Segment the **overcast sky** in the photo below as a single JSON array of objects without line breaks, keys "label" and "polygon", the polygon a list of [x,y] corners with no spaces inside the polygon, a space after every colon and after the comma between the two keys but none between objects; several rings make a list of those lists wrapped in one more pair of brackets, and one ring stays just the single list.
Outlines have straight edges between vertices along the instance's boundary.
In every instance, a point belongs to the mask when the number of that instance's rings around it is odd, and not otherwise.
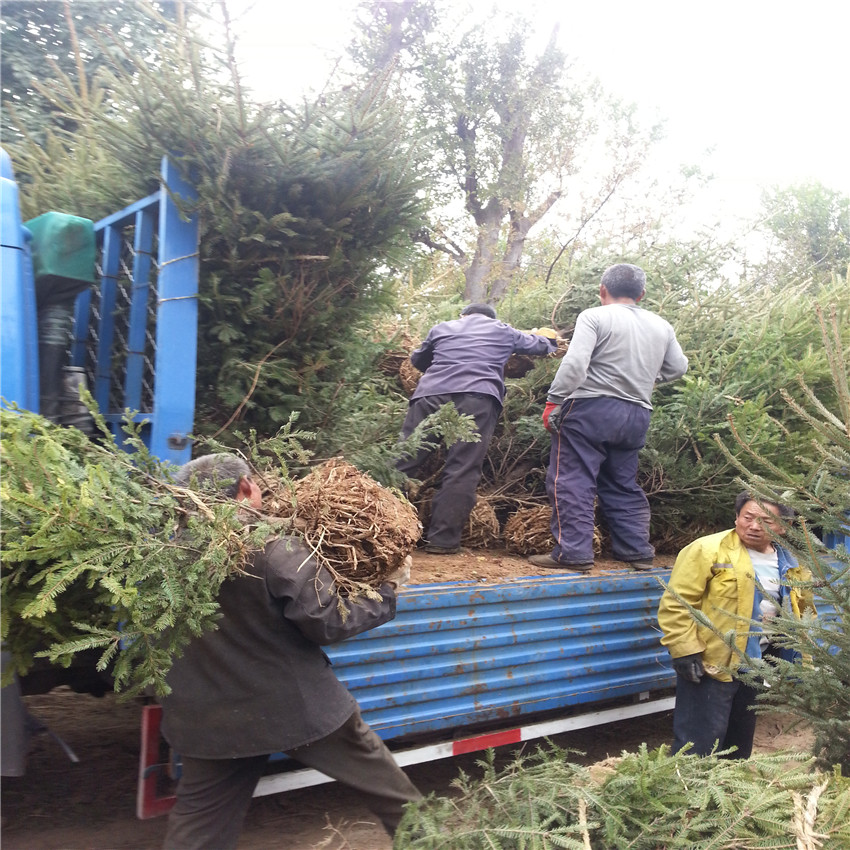
[{"label": "overcast sky", "polygon": [[[845,0],[771,0],[644,0],[640,2],[621,0],[503,0],[501,8],[525,11],[546,35],[556,21],[560,23],[560,44],[569,56],[613,93],[638,103],[645,115],[667,119],[667,152],[680,162],[700,162],[719,178],[718,190],[730,204],[753,205],[761,187],[816,180],[850,195],[850,72],[850,3]],[[228,0],[242,30],[240,54],[258,96],[288,100],[325,79],[332,60],[342,52],[350,32],[355,0]],[[456,0],[455,9],[471,8],[468,20],[493,8],[489,0]]]}]

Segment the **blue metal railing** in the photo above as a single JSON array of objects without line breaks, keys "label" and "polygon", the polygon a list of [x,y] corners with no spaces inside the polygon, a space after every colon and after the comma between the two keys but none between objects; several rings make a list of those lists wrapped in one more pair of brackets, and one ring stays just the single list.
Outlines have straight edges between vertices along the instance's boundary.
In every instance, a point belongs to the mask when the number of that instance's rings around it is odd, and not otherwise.
[{"label": "blue metal railing", "polygon": [[198,216],[184,216],[175,204],[174,196],[190,201],[196,196],[192,187],[183,181],[165,156],[162,165],[162,184],[159,191],[95,223],[100,255],[98,288],[81,293],[75,304],[75,328],[71,351],[71,365],[84,368],[91,379],[92,394],[119,443],[122,439],[121,422],[126,410],[135,411],[135,421],[147,421],[141,432],[148,449],[160,459],[181,465],[192,457],[188,436],[193,429],[197,342]]}]

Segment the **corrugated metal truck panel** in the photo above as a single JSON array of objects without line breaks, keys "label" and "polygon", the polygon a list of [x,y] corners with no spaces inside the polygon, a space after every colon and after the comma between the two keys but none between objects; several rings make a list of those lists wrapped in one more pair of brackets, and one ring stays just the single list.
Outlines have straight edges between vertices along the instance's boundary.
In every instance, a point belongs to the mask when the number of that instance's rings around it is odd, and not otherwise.
[{"label": "corrugated metal truck panel", "polygon": [[473,671],[482,672],[494,668],[500,670],[534,662],[551,660],[562,664],[566,661],[577,662],[577,666],[597,665],[610,655],[618,657],[627,652],[632,663],[638,663],[643,654],[654,663],[658,655],[658,635],[647,628],[645,634],[633,628],[624,629],[620,622],[609,633],[590,642],[583,636],[572,637],[556,628],[525,631],[502,640],[492,634],[479,641],[477,647],[453,648],[451,644],[443,642],[413,647],[409,653],[402,649],[395,654],[366,652],[358,658],[353,658],[345,666],[335,658],[335,668],[349,687],[364,688],[381,684],[399,682],[414,684],[422,678],[438,678],[448,675],[460,675]]},{"label": "corrugated metal truck panel", "polygon": [[[669,569],[646,573],[612,572],[601,576],[561,575],[527,578],[492,586],[475,582],[406,587],[400,595],[396,620],[328,650],[337,672],[357,698],[367,722],[392,746],[397,759],[403,766],[525,741],[674,708],[672,696],[667,695],[676,683],[667,652],[661,647],[656,612],[662,589],[658,579],[668,580]],[[254,793],[255,797],[329,781],[325,775],[310,769],[294,769],[263,776]],[[163,800],[146,798],[147,778],[139,793],[138,817],[149,817],[164,811]],[[159,708],[147,705],[149,724],[159,730]],[[643,700],[614,699],[638,694],[654,697]],[[823,618],[830,617],[832,607],[818,607]],[[288,761],[282,753],[271,756],[273,762]]]},{"label": "corrugated metal truck panel", "polygon": [[416,682],[425,678],[436,679],[446,676],[459,676],[474,672],[481,674],[493,668],[502,671],[522,665],[541,662],[570,663],[578,668],[595,668],[608,657],[618,657],[627,652],[633,665],[639,663],[643,654],[654,664],[657,656],[656,641],[649,641],[631,631],[595,644],[591,655],[587,643],[576,644],[548,635],[538,637],[530,633],[526,642],[515,646],[497,646],[488,644],[477,651],[453,652],[446,647],[438,648],[435,655],[402,656],[375,661],[368,660],[344,669],[334,666],[349,687],[364,688],[401,682],[415,687]]},{"label": "corrugated metal truck panel", "polygon": [[[467,752],[643,714],[672,707],[671,698],[616,703],[606,708],[605,701],[639,694],[657,696],[675,683],[667,652],[661,647],[655,614],[668,569],[646,573],[618,571],[592,577],[572,573],[523,578],[499,584],[471,582],[406,587],[400,592],[395,620],[327,650],[337,674],[357,699],[365,720],[385,740],[394,742],[394,753],[407,765]],[[263,777],[254,792],[256,796],[329,781],[317,771],[293,769]],[[148,801],[147,786],[140,782],[139,817],[160,813],[161,800]],[[281,752],[270,757],[273,762],[288,761]],[[150,713],[150,724],[159,724],[159,714]]]},{"label": "corrugated metal truck panel", "polygon": [[660,645],[655,613],[662,589],[657,577],[666,578],[668,571],[657,570],[650,573],[613,572],[595,577],[567,574],[526,578],[500,584],[466,582],[438,585],[409,586],[400,595],[396,620],[329,649],[337,674],[354,694],[368,723],[385,739],[427,734],[456,727],[468,727],[673,686],[674,679],[666,652]]}]

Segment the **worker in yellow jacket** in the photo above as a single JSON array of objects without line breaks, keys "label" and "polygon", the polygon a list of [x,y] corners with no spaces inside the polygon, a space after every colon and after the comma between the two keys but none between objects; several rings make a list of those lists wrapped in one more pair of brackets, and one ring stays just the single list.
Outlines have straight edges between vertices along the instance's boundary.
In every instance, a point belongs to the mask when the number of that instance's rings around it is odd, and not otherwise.
[{"label": "worker in yellow jacket", "polygon": [[[772,618],[781,606],[799,616],[807,609],[814,609],[811,593],[793,585],[810,577],[787,550],[773,542],[773,537],[784,533],[783,521],[793,518],[793,510],[781,504],[755,500],[748,492],[741,492],[735,501],[735,528],[700,538],[685,547],[678,555],[667,588],[659,603],[658,620],[663,635],[660,642],[669,649],[677,675],[673,751],[677,752],[690,743],[690,752],[701,755],[736,747],[731,758],[748,758],[751,754],[756,718],[753,709],[757,690],[734,676],[733,672],[746,664],[727,641],[733,632],[735,648],[751,658],[762,658],[765,640],[754,622]],[[687,605],[700,612],[717,631],[698,622]]]}]

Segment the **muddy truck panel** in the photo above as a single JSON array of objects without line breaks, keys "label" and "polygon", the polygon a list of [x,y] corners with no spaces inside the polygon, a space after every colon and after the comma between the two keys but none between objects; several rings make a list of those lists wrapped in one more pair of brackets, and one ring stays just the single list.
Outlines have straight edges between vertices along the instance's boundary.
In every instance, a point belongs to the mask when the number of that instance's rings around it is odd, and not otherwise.
[{"label": "muddy truck panel", "polygon": [[[335,670],[357,700],[368,723],[382,738],[393,740],[514,721],[544,712],[661,690],[675,683],[668,655],[659,642],[656,611],[662,588],[655,574],[615,571],[594,577],[571,574],[522,578],[505,584],[483,585],[475,582],[414,586],[401,590],[396,619],[329,650]],[[657,570],[662,577],[670,571]]]}]

